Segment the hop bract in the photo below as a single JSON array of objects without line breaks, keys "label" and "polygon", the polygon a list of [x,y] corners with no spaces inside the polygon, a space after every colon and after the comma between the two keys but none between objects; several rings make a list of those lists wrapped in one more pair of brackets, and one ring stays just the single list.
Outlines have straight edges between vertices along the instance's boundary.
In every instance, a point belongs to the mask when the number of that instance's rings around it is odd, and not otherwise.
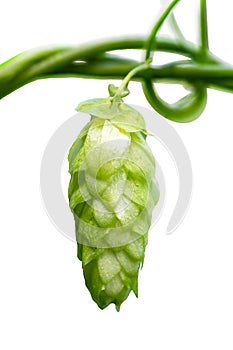
[{"label": "hop bract", "polygon": [[78,248],[78,256],[81,261],[86,285],[95,301],[102,310],[111,303],[115,303],[117,311],[132,290],[138,296],[138,277],[139,269],[143,263],[148,233],[150,227],[153,208],[159,200],[159,192],[155,177],[155,160],[146,142],[145,122],[139,112],[120,101],[112,101],[111,98],[86,101],[79,105],[77,110],[90,114],[90,120],[71,147],[69,154],[69,171],[71,175],[68,194],[70,207],[74,215]]}]

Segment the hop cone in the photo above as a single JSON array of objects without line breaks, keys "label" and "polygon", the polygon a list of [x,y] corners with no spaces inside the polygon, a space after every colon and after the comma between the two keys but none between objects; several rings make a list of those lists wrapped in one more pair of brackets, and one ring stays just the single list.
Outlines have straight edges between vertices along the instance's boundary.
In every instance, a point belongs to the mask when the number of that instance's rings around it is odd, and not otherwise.
[{"label": "hop cone", "polygon": [[122,102],[113,102],[109,99],[103,99],[89,100],[79,105],[77,110],[90,114],[91,118],[72,146],[69,153],[69,171],[71,175],[68,194],[70,207],[74,215],[78,248],[78,257],[82,262],[83,271],[86,285],[95,301],[102,310],[111,303],[115,304],[118,312],[122,303],[128,296],[131,290],[138,296],[138,277],[139,269],[143,263],[148,233],[151,222],[152,211],[159,198],[159,191],[155,179],[155,160],[146,142],[146,135],[144,119],[137,111]]}]

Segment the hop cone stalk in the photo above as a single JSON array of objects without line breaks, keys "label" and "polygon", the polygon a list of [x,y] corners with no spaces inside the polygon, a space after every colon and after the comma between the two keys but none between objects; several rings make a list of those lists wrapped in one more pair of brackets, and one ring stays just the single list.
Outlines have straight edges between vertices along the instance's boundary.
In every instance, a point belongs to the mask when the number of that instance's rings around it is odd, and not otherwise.
[{"label": "hop cone stalk", "polygon": [[74,216],[78,249],[78,257],[82,262],[83,271],[86,285],[90,292],[93,299],[102,310],[110,304],[114,303],[118,312],[122,303],[132,290],[138,297],[138,276],[139,270],[143,263],[148,234],[151,222],[152,212],[159,198],[159,192],[155,177],[155,161],[152,153],[146,142],[145,122],[139,112],[127,105],[121,100],[116,102],[109,98],[84,101],[76,110],[90,114],[91,118],[71,147],[69,154],[69,171],[71,175],[68,193],[69,197],[69,204]]}]

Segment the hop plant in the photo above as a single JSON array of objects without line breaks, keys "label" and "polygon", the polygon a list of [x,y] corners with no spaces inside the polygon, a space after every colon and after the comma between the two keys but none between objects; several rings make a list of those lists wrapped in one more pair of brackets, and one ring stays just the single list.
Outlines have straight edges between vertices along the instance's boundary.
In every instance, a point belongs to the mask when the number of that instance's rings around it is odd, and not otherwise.
[{"label": "hop plant", "polygon": [[131,291],[138,297],[138,278],[139,270],[143,263],[153,209],[159,198],[159,191],[155,176],[155,161],[152,153],[146,142],[147,133],[144,120],[140,113],[124,103],[121,98],[115,100],[110,97],[106,99],[97,99],[85,101],[77,107],[78,111],[88,113],[91,117],[89,122],[83,129],[70,149],[68,158],[71,177],[68,192],[69,204],[74,216],[78,249],[78,257],[81,261],[86,285],[93,299],[102,310],[106,307],[113,302],[119,312],[120,307]]}]

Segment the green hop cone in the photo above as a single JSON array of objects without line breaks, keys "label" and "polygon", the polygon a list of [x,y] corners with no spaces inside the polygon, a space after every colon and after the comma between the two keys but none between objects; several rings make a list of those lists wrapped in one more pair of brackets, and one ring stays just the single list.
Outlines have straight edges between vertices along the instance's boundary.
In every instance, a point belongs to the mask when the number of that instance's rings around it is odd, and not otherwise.
[{"label": "green hop cone", "polygon": [[117,101],[108,98],[85,101],[78,106],[77,110],[90,114],[91,118],[71,147],[69,154],[69,171],[71,175],[68,193],[69,197],[69,204],[74,216],[76,229],[76,237],[78,245],[78,257],[82,262],[83,271],[86,285],[95,301],[102,310],[111,303],[115,304],[118,312],[122,303],[128,296],[131,290],[138,296],[138,276],[139,270],[143,263],[148,234],[151,222],[152,212],[159,198],[159,192],[155,177],[155,161],[151,151],[146,142],[145,122],[139,112],[119,100]]}]

